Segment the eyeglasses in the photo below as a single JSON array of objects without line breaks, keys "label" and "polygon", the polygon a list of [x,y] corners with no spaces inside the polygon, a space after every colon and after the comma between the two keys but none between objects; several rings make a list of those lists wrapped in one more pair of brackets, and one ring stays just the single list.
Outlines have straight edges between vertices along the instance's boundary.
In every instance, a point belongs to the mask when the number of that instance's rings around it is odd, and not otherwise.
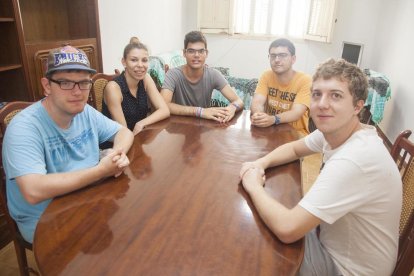
[{"label": "eyeglasses", "polygon": [[269,54],[269,59],[272,60],[272,61],[277,59],[278,58],[280,60],[286,59],[289,55],[288,53],[280,53],[278,54]]},{"label": "eyeglasses", "polygon": [[189,48],[184,50],[186,51],[185,52],[190,55],[195,55],[197,52],[199,55],[203,55],[207,53],[208,51],[209,50],[202,48],[204,49],[195,49]]},{"label": "eyeglasses", "polygon": [[50,79],[48,80],[59,85],[59,87],[63,90],[70,90],[74,89],[75,85],[78,85],[79,89],[82,90],[90,90],[92,86],[93,83],[92,80],[86,80],[78,82],[63,80],[56,80]]}]

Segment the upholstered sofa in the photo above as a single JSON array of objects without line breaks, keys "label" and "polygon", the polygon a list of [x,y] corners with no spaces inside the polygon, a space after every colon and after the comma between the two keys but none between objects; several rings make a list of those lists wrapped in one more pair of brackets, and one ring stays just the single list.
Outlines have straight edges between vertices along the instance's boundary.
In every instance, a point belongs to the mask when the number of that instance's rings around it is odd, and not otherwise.
[{"label": "upholstered sofa", "polygon": [[[158,89],[160,89],[165,79],[165,73],[171,68],[183,65],[186,63],[185,59],[182,55],[181,51],[175,51],[151,56],[150,57],[149,73],[156,83]],[[213,67],[221,72],[229,83],[229,84],[243,101],[245,110],[250,108],[250,106],[252,97],[257,85],[258,79],[254,78],[252,79],[240,78],[233,76],[231,76],[229,68],[221,67]],[[218,90],[214,90],[212,95],[211,106],[228,106],[228,101]]]}]

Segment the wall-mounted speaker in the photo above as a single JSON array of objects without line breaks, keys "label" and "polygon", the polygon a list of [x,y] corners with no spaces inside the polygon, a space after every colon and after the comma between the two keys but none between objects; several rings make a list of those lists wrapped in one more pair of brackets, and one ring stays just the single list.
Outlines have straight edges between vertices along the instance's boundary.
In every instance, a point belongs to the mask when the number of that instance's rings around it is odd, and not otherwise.
[{"label": "wall-mounted speaker", "polygon": [[347,42],[343,42],[342,52],[342,56],[341,57],[347,61],[357,65],[358,66],[359,66],[362,58],[363,46],[362,44],[351,43]]}]

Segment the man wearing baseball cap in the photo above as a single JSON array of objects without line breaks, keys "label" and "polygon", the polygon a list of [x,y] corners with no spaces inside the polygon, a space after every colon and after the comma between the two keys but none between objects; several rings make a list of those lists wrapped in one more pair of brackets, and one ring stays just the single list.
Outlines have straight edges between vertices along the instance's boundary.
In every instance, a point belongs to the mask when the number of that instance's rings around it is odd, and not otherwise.
[{"label": "man wearing baseball cap", "polygon": [[[52,50],[49,54],[46,76],[41,81],[46,97],[18,113],[8,126],[4,139],[3,148],[3,161],[6,177],[8,205],[11,215],[16,222],[25,240],[32,243],[35,229],[40,216],[54,197],[65,194],[92,184],[106,177],[119,176],[129,164],[129,160],[126,154],[133,142],[133,135],[131,131],[106,117],[87,104],[90,89],[92,85],[91,76],[96,71],[90,67],[89,59],[83,51],[71,46],[65,46]],[[113,142],[113,147],[108,154],[100,159],[99,152],[99,144],[108,140]]]}]

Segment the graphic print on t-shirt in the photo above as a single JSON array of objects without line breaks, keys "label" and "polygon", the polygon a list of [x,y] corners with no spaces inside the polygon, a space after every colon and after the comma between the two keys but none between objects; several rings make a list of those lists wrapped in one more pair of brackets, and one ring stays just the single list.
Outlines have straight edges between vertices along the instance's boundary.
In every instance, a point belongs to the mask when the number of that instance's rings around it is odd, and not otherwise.
[{"label": "graphic print on t-shirt", "polygon": [[296,97],[296,93],[292,93],[288,91],[282,91],[276,88],[269,87],[268,90],[268,97],[266,111],[267,114],[273,115],[277,114],[290,110],[291,106],[291,105],[294,101]]},{"label": "graphic print on t-shirt", "polygon": [[[79,135],[69,139],[66,139],[60,135],[53,136],[47,138],[47,142],[50,156],[52,161],[53,159],[56,167],[57,168],[65,167],[70,158],[72,160],[77,157],[81,160],[88,154],[86,151],[87,147],[87,143],[93,141],[91,138],[93,135],[92,129],[90,128],[83,131]],[[68,157],[71,156],[71,158]]]}]

